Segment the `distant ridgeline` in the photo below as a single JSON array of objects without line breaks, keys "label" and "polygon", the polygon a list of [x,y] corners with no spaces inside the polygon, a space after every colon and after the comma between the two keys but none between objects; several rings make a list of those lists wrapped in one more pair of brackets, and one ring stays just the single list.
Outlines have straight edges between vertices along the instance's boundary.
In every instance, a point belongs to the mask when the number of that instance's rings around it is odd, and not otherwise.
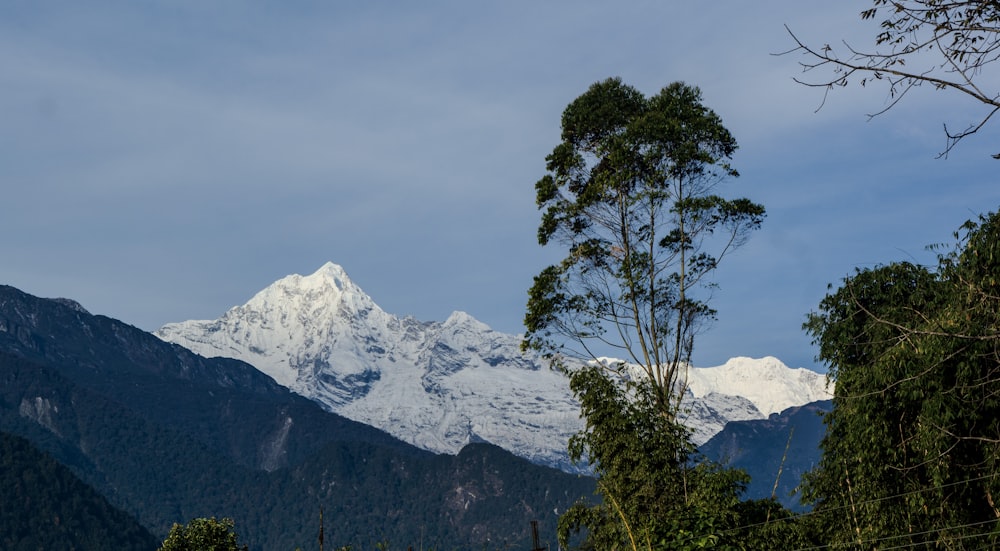
[{"label": "distant ridgeline", "polygon": [[730,422],[722,431],[698,448],[705,456],[724,464],[743,469],[752,477],[747,490],[747,497],[758,499],[773,497],[793,512],[807,509],[800,502],[800,496],[794,493],[803,475],[815,467],[821,456],[819,445],[825,431],[822,415],[832,410],[832,401],[826,400],[788,409],[778,414],[773,414],[767,419]]},{"label": "distant ridgeline", "polygon": [[[11,287],[0,286],[0,430],[22,437],[50,455],[162,541],[173,523],[210,516],[234,518],[240,538],[254,549],[313,548],[317,541],[319,507],[324,508],[326,546],[373,547],[376,542],[437,548],[530,547],[530,521],[539,520],[543,541],[553,537],[557,515],[580,497],[593,494],[594,480],[531,464],[489,444],[470,445],[456,456],[435,455],[404,443],[379,430],[322,410],[316,403],[292,393],[246,363],[234,360],[206,359],[111,318],[91,315],[71,301],[39,299]],[[94,518],[58,512],[59,523],[67,527],[95,524],[94,539],[107,532],[103,518],[118,519],[112,513],[93,513]],[[4,494],[0,525],[12,527],[0,537],[19,538],[24,529]],[[20,500],[35,487],[13,481],[11,495]],[[120,528],[118,536],[126,534],[148,544],[149,535],[136,528]],[[103,540],[98,548],[131,549],[123,538]],[[67,483],[47,492],[84,495]],[[48,526],[52,514],[36,513],[33,520]],[[36,548],[61,549],[67,546],[40,541]],[[36,476],[17,473],[4,467],[4,476]],[[13,463],[24,452],[9,452]]]}]

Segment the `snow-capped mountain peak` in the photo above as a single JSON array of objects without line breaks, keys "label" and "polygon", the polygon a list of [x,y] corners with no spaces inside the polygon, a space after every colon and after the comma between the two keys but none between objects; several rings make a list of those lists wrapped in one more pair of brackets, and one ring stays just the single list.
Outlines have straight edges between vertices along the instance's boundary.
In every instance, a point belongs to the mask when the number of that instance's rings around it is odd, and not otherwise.
[{"label": "snow-capped mountain peak", "polygon": [[[570,469],[566,451],[567,439],[584,426],[565,376],[547,368],[538,357],[520,351],[521,336],[497,332],[465,312],[455,311],[443,322],[425,322],[386,313],[334,263],[327,263],[310,276],[290,275],[261,290],[244,305],[234,307],[217,320],[188,321],[166,325],[154,333],[162,339],[180,344],[202,355],[231,357],[247,361],[285,386],[335,412],[382,429],[402,439],[431,451],[455,453],[469,442],[486,440],[538,463]],[[760,360],[735,358],[722,367],[691,370],[689,384],[692,395],[689,419],[698,444],[707,440],[731,420],[762,418],[771,412],[813,401],[815,384],[822,386],[823,376],[806,370],[790,370],[773,357]]]},{"label": "snow-capped mountain peak", "polygon": [[351,394],[364,386],[357,377],[370,378],[377,373],[367,360],[362,360],[368,342],[380,335],[387,337],[397,320],[380,309],[369,296],[350,280],[343,268],[333,263],[328,263],[309,276],[293,274],[279,280],[254,295],[246,304],[233,307],[217,320],[195,320],[165,325],[155,333],[165,340],[178,342],[203,355],[218,355],[243,359],[274,378],[278,382],[301,394],[316,381],[316,375],[329,367],[330,358],[340,359],[336,370],[358,385],[336,385],[338,395]]},{"label": "snow-capped mountain peak", "polygon": [[328,261],[309,277],[316,279],[326,279],[334,281],[338,288],[343,288],[343,282],[347,282],[347,284],[353,285],[342,266]]},{"label": "snow-capped mountain peak", "polygon": [[768,356],[758,359],[743,357],[733,357],[721,366],[710,368],[692,368],[689,372],[687,384],[690,391],[695,398],[702,398],[711,393],[745,397],[765,416],[783,411],[787,408],[816,401],[829,399],[833,396],[826,388],[825,384],[819,386],[816,372],[803,368],[791,369],[776,358]]},{"label": "snow-capped mountain peak", "polygon": [[442,325],[446,327],[465,326],[479,330],[486,331],[491,330],[488,325],[484,324],[467,313],[463,311],[453,311]]},{"label": "snow-capped mountain peak", "polygon": [[281,279],[261,291],[243,307],[263,307],[285,304],[301,313],[318,314],[313,317],[324,317],[334,312],[349,316],[356,314],[362,314],[375,310],[381,311],[371,298],[349,278],[345,270],[339,265],[329,262],[311,275],[305,276],[294,274]]}]

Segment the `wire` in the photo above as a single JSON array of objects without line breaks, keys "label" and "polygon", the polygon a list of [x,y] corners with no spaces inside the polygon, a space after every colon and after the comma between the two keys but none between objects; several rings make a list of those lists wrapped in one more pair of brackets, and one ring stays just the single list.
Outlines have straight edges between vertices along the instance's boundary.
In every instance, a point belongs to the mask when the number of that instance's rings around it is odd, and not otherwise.
[{"label": "wire", "polygon": [[[854,506],[859,506],[873,504],[917,494],[933,490],[938,490],[960,485],[998,477],[1000,472],[932,487],[923,488],[898,494],[857,502]],[[828,509],[808,511],[804,513],[736,527],[721,531],[720,534],[730,534],[774,523],[798,519],[814,515],[830,513],[849,508],[849,504]],[[893,536],[873,540],[858,542],[862,544],[875,543],[879,541],[888,540],[927,534],[972,527],[998,521],[999,519],[990,519],[992,520],[951,527],[945,527],[924,532]],[[827,544],[819,546],[803,548],[794,551],[815,551],[843,544]],[[889,549],[900,549],[933,542],[937,540],[930,540],[923,542],[884,549],[880,551],[889,551]],[[964,539],[968,537],[976,537],[990,534],[975,534],[949,539]],[[694,537],[689,539],[693,541]]]},{"label": "wire", "polygon": [[[1000,519],[990,519],[990,520],[949,527],[946,527],[919,532],[890,536],[858,541],[857,545],[862,546],[904,538],[911,538],[915,537],[941,533],[950,530],[956,530],[975,527],[998,522]],[[887,551],[906,548],[938,542],[941,538],[932,538],[918,542],[912,542],[898,546],[881,548],[880,551]],[[979,533],[945,538],[947,541],[951,541],[993,535],[989,533]],[[843,545],[839,543],[835,543],[796,549],[792,551],[814,551],[823,549],[827,549],[836,545]],[[854,545],[853,541],[850,545]]]},{"label": "wire", "polygon": [[[858,502],[854,505],[858,507],[873,504],[917,494],[933,490],[937,490],[993,478],[1000,476],[1000,472],[979,477],[950,483],[932,487],[928,487],[893,495]],[[846,509],[852,507],[849,505],[843,505],[826,509],[809,511],[789,516],[751,524],[735,527],[722,531],[723,534],[734,532],[780,522],[794,520],[814,515],[824,514]]]}]

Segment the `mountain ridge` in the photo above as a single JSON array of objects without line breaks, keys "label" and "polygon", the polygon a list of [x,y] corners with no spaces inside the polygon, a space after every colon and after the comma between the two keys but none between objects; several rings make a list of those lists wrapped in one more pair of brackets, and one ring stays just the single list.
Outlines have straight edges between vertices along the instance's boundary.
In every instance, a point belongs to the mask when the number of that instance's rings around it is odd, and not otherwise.
[{"label": "mountain ridge", "polygon": [[822,400],[788,408],[780,412],[772,413],[766,418],[731,422],[721,431],[700,447],[699,451],[707,457],[724,465],[745,470],[752,477],[747,489],[747,497],[755,499],[774,498],[793,511],[802,512],[808,508],[801,503],[801,494],[797,493],[802,476],[817,466],[821,457],[820,444],[826,429],[822,416],[832,410],[832,400]]},{"label": "mountain ridge", "polygon": [[[574,471],[566,453],[566,440],[584,426],[564,375],[548,368],[540,357],[520,351],[521,336],[501,333],[462,311],[453,312],[444,322],[423,322],[386,313],[339,266],[329,261],[311,275],[289,275],[262,289],[243,305],[235,306],[215,320],[192,320],[164,325],[153,334],[207,356],[235,357],[257,367],[290,389],[356,421],[375,426],[422,448],[441,453],[454,453],[470,442],[489,441],[537,463]],[[765,418],[770,413],[828,397],[823,376],[802,368],[790,370],[775,357],[759,359],[734,358],[721,367],[690,369],[689,419],[696,445],[706,441],[730,421]]]}]

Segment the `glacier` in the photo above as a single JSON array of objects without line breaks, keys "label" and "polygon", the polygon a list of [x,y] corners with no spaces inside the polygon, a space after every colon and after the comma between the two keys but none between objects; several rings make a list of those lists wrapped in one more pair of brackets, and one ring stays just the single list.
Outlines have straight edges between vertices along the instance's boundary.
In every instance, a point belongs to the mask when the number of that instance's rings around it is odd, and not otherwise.
[{"label": "glacier", "polygon": [[[578,405],[563,374],[548,368],[542,357],[520,351],[521,336],[497,332],[465,312],[455,311],[444,322],[426,322],[385,312],[349,278],[344,268],[329,261],[311,275],[292,274],[271,284],[242,305],[233,307],[216,320],[193,320],[167,324],[153,333],[160,338],[183,346],[203,356],[221,356],[243,360],[273,378],[278,383],[336,413],[379,428],[407,442],[434,452],[454,454],[470,442],[491,442],[533,462],[574,472],[586,469],[570,463],[566,450],[568,438],[583,427]],[[802,368],[792,370],[773,357],[754,358],[736,357],[719,367],[689,368],[685,423],[694,430],[694,441],[699,446],[721,430],[728,421],[761,419],[790,407],[830,398],[824,375]]]}]

